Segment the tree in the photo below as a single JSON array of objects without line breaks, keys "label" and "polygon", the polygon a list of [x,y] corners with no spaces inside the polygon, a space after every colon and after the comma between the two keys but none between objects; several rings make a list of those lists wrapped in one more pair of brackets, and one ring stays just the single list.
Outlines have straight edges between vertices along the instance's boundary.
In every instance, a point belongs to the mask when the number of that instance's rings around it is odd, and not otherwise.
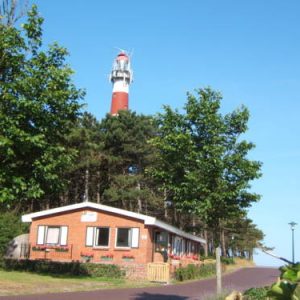
[{"label": "tree", "polygon": [[107,115],[100,124],[101,136],[103,143],[103,156],[102,173],[106,173],[106,178],[103,183],[103,199],[104,203],[134,211],[149,213],[157,213],[157,204],[160,198],[156,195],[157,190],[152,180],[145,173],[146,167],[154,163],[153,156],[154,149],[147,141],[154,136],[156,130],[151,117],[141,115],[128,111],[122,111],[116,116]]},{"label": "tree", "polygon": [[0,23],[1,23],[7,26],[13,26],[25,13],[27,9],[27,1],[26,1],[22,3],[20,1],[16,0],[1,0],[0,5]]},{"label": "tree", "polygon": [[0,214],[0,226],[1,230],[0,237],[0,257],[1,257],[5,254],[7,247],[8,243],[14,238],[19,235],[28,232],[28,225],[21,222],[21,218],[13,212],[9,212],[7,211],[5,212]]},{"label": "tree", "polygon": [[249,160],[247,156],[249,151],[254,148],[254,144],[240,139],[241,135],[247,130],[247,124],[249,117],[249,112],[244,106],[224,116],[220,113],[221,95],[209,88],[197,90],[197,97],[189,93],[183,114],[173,110],[169,107],[165,107],[164,113],[158,115],[157,120],[159,129],[158,134],[152,139],[152,143],[158,150],[158,164],[149,170],[154,178],[160,180],[167,195],[168,202],[172,203],[176,209],[183,213],[193,214],[199,217],[213,233],[213,238],[215,245],[219,245],[222,226],[222,222],[242,214],[251,204],[259,199],[258,195],[249,191],[251,180],[255,179],[260,177],[260,162]]},{"label": "tree", "polygon": [[67,50],[54,43],[47,51],[41,50],[42,40],[42,27],[43,20],[38,14],[36,5],[28,13],[28,20],[23,26],[23,30],[19,30],[13,27],[0,24],[0,201],[9,204],[16,201],[28,203],[32,200],[47,196],[48,200],[62,189],[65,182],[63,176],[64,170],[70,165],[75,152],[66,147],[66,135],[70,132],[72,125],[76,120],[81,106],[79,102],[84,93],[76,88],[71,79],[73,72],[65,62]]},{"label": "tree", "polygon": [[92,114],[85,112],[77,121],[68,138],[68,146],[77,150],[76,162],[66,173],[66,177],[69,181],[68,188],[65,194],[67,197],[66,202],[95,201],[100,203],[101,185],[102,178],[101,174],[102,172],[101,168],[103,157],[103,142],[101,138],[100,124]]},{"label": "tree", "polygon": [[231,238],[228,242],[228,247],[232,249],[232,253],[237,254],[237,251],[241,257],[245,257],[243,258],[253,259],[253,253],[255,248],[260,244],[264,237],[263,232],[259,229],[257,227],[253,222],[253,221],[247,218],[243,218],[236,223],[231,233]]}]

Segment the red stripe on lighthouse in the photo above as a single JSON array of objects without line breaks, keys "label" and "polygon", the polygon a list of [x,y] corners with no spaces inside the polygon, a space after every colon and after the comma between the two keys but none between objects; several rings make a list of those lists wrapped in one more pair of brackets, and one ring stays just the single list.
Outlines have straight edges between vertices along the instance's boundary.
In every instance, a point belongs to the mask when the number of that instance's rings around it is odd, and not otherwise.
[{"label": "red stripe on lighthouse", "polygon": [[120,110],[128,110],[128,93],[122,92],[114,92],[112,95],[111,109],[110,113],[112,114],[110,115],[117,115]]}]

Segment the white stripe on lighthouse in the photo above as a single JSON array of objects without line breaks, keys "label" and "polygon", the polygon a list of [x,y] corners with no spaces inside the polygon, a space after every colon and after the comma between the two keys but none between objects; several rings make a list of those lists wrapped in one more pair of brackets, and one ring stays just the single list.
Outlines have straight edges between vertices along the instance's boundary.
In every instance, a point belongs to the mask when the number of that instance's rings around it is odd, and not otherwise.
[{"label": "white stripe on lighthouse", "polygon": [[128,93],[129,91],[129,86],[127,82],[123,80],[119,80],[121,81],[115,81],[113,85],[113,93],[118,92],[123,92]]}]

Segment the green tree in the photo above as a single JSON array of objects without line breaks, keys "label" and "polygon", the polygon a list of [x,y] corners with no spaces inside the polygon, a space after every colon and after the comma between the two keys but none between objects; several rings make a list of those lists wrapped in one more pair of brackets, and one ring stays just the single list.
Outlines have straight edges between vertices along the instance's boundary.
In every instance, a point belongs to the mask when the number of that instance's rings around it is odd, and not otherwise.
[{"label": "green tree", "polygon": [[103,142],[101,138],[100,124],[92,114],[85,112],[77,121],[73,129],[68,137],[68,143],[71,148],[77,149],[76,162],[66,173],[69,182],[67,190],[64,197],[67,203],[70,202],[93,201],[100,203],[101,198],[102,166],[104,157],[102,149],[103,147]]},{"label": "green tree", "polygon": [[189,94],[183,113],[173,110],[169,107],[165,107],[164,113],[158,115],[157,119],[159,130],[157,135],[152,139],[152,143],[158,150],[157,164],[149,170],[153,177],[161,181],[162,187],[167,195],[166,199],[178,210],[186,214],[193,214],[199,217],[214,234],[213,241],[218,245],[220,241],[220,234],[223,222],[244,212],[251,204],[259,199],[258,195],[249,191],[251,180],[255,179],[260,177],[260,162],[250,160],[247,156],[249,151],[255,147],[253,143],[241,140],[240,136],[246,132],[249,113],[245,106],[224,116],[220,113],[221,95],[209,88],[198,90],[196,96]]},{"label": "green tree", "polygon": [[38,13],[35,5],[28,13],[27,21],[21,31],[12,26],[6,26],[0,23],[0,202],[9,204],[18,201],[24,202],[56,194],[64,187],[64,181],[62,176],[65,169],[71,164],[74,152],[67,148],[65,139],[78,115],[80,107],[79,101],[83,96],[83,92],[75,87],[71,79],[73,72],[65,62],[67,53],[66,49],[54,44],[47,50],[41,50],[42,42],[42,27],[43,20]]},{"label": "green tree", "polygon": [[23,233],[26,233],[28,229],[27,225],[21,222],[21,218],[13,212],[5,212],[0,214],[0,226],[1,230],[0,237],[0,257],[1,257],[5,254],[7,247],[8,243],[14,238],[19,235]]},{"label": "green tree", "polygon": [[234,255],[238,255],[249,259],[253,259],[253,254],[254,250],[262,241],[264,237],[263,232],[259,229],[257,227],[249,218],[245,217],[231,224],[232,227],[228,236],[228,247],[233,251],[231,251]]},{"label": "green tree", "polygon": [[106,173],[106,179],[103,180],[103,200],[105,203],[131,210],[148,213],[153,213],[157,212],[157,205],[160,199],[157,195],[157,190],[155,185],[151,179],[145,173],[146,167],[154,163],[153,156],[154,149],[147,141],[154,136],[156,130],[151,117],[141,115],[128,111],[121,111],[118,116],[112,116],[108,115],[102,121],[100,126],[101,130],[101,138],[103,142],[103,151],[104,157],[102,167],[102,173]]}]

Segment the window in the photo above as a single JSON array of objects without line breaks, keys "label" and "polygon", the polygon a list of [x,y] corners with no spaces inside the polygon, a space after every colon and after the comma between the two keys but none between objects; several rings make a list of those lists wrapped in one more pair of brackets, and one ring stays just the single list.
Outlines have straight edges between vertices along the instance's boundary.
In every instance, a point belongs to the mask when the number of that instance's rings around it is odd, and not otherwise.
[{"label": "window", "polygon": [[168,233],[166,232],[155,232],[155,251],[158,252],[162,252],[167,251],[168,247]]},{"label": "window", "polygon": [[182,253],[182,239],[179,237],[175,236],[174,240],[173,238],[172,241],[172,254],[179,255],[183,254]]},{"label": "window", "polygon": [[130,247],[130,228],[118,228],[117,233],[117,239],[116,246],[119,247]]},{"label": "window", "polygon": [[38,226],[37,233],[37,245],[59,245],[63,246],[67,245],[68,227],[66,226]]},{"label": "window", "polygon": [[103,246],[108,247],[109,243],[109,228],[99,227],[100,228],[96,228],[96,233],[95,246]]},{"label": "window", "polygon": [[138,248],[139,246],[139,228],[117,228],[116,241],[116,247],[118,247],[123,248],[121,247],[129,248],[127,247],[134,248]]},{"label": "window", "polygon": [[86,246],[105,247],[109,247],[109,227],[87,227],[86,236]]},{"label": "window", "polygon": [[60,231],[60,227],[48,227],[46,237],[46,244],[51,244],[55,245],[59,244],[59,237]]}]

